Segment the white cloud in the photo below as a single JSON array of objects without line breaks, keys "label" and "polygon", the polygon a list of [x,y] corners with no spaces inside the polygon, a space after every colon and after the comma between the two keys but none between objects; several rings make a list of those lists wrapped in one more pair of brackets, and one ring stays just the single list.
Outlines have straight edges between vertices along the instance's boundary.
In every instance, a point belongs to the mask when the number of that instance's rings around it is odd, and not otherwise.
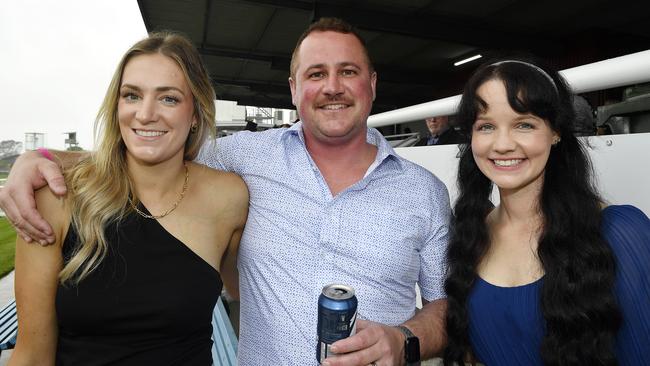
[{"label": "white cloud", "polygon": [[94,119],[116,65],[123,53],[136,41],[146,36],[146,32],[137,3],[131,0],[99,1],[69,0],[56,2],[29,0],[25,1],[5,1],[0,4],[0,140],[12,140],[24,141],[25,132],[46,132],[47,146],[60,149],[64,147],[64,132],[76,131],[81,146],[87,149],[92,148],[92,132]]}]

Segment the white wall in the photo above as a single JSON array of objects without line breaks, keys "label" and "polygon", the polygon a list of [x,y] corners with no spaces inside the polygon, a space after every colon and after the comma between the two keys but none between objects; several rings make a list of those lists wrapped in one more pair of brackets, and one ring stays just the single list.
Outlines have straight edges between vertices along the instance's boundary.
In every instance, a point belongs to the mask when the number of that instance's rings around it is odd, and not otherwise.
[{"label": "white wall", "polygon": [[217,123],[222,122],[230,122],[235,121],[244,122],[246,113],[245,106],[239,106],[236,101],[216,100],[215,103],[216,113],[216,117]]},{"label": "white wall", "polygon": [[[587,138],[591,147],[589,151],[596,173],[601,194],[609,204],[631,204],[639,208],[650,217],[650,133],[637,134],[602,136],[594,136]],[[455,145],[433,146],[399,148],[395,149],[399,155],[424,167],[432,172],[447,185],[453,203],[457,197],[456,176],[458,159],[456,156],[459,148]],[[498,202],[496,195],[494,201]]]}]

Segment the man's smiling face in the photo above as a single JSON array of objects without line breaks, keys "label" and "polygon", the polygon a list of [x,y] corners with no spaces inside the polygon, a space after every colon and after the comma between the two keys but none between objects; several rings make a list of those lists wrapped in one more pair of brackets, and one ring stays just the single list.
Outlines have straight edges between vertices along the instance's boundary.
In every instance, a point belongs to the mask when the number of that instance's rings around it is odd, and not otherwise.
[{"label": "man's smiling face", "polygon": [[376,74],[371,70],[361,42],[352,34],[347,34],[330,31],[315,31],[305,38],[301,44],[298,52],[296,73],[290,79],[292,98],[302,120],[305,134],[324,142],[336,143],[351,139],[362,133],[365,138],[366,128],[366,121],[369,115],[375,95]]}]

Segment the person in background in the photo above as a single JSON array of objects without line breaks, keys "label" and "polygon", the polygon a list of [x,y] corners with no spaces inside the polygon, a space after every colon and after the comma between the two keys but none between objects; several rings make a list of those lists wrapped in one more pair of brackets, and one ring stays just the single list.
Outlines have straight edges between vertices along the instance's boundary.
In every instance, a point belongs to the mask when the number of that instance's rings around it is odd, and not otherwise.
[{"label": "person in background", "polygon": [[251,120],[246,120],[246,124],[244,128],[244,130],[248,131],[255,132],[258,130],[258,124],[255,122]]},{"label": "person in background", "polygon": [[465,142],[465,138],[450,125],[448,116],[439,116],[437,117],[430,117],[425,119],[426,125],[428,130],[428,134],[425,137],[421,138],[415,146],[427,146],[438,145],[457,144]]},{"label": "person in background", "polygon": [[[353,286],[359,301],[359,312],[366,320],[357,320],[357,334],[334,344],[332,350],[339,355],[324,360],[323,365],[413,365],[440,352],[445,343],[444,318],[446,303],[443,285],[446,272],[446,250],[450,209],[447,189],[442,182],[425,169],[398,156],[377,130],[368,128],[367,121],[375,95],[377,77],[361,37],[350,25],[339,19],[323,18],[310,26],[298,40],[292,58],[289,81],[292,99],[302,120],[287,129],[272,129],[262,132],[240,132],[205,145],[197,159],[202,163],[239,174],[248,185],[250,194],[249,218],[241,242],[238,259],[241,301],[238,365],[316,365],[317,325],[317,300],[324,286],[334,282]],[[43,185],[40,176],[55,184],[59,174],[57,169],[36,154],[28,153],[14,168],[0,197],[2,206],[24,235],[29,234],[40,240],[48,240],[37,228],[49,229],[28,207],[32,207],[30,185]],[[420,287],[424,306],[416,312],[416,283]]]},{"label": "person in background", "polygon": [[575,132],[576,136],[591,136],[596,134],[596,129],[593,109],[591,107],[585,98],[581,96],[577,95],[573,95],[572,99],[572,103],[575,113]]},{"label": "person in background", "polygon": [[[557,72],[527,61],[504,60],[479,67],[466,85],[457,116],[461,129],[471,137],[470,143],[462,147],[458,174],[459,196],[454,208],[453,230],[448,254],[449,272],[445,287],[449,303],[446,326],[448,339],[443,359],[446,365],[477,360],[486,365],[650,365],[650,265],[650,220],[641,210],[629,205],[607,205],[595,189],[591,164],[583,143],[577,138],[570,90]],[[495,208],[490,199],[493,185],[499,190],[499,203]]]},{"label": "person in background", "polygon": [[212,361],[212,312],[224,283],[230,294],[237,296],[236,254],[247,216],[248,194],[244,182],[236,175],[192,163],[206,137],[214,131],[214,92],[198,52],[186,38],[172,33],[153,33],[129,49],[117,67],[97,118],[100,138],[98,150],[64,173],[69,193],[60,199],[47,188],[36,191],[36,204],[40,213],[52,225],[54,244],[43,247],[26,243],[20,235],[17,240],[15,285],[19,335],[9,365],[210,365]]}]

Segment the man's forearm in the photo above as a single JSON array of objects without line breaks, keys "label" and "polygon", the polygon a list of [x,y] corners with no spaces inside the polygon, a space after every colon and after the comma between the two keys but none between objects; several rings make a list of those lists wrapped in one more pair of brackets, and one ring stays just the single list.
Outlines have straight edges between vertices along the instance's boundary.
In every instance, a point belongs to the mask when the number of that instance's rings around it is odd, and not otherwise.
[{"label": "man's forearm", "polygon": [[414,317],[403,323],[419,338],[421,358],[423,360],[438,356],[440,356],[446,344],[447,340],[445,328],[445,323],[447,304],[447,299],[439,299],[428,303],[424,304],[422,309],[417,312]]}]

